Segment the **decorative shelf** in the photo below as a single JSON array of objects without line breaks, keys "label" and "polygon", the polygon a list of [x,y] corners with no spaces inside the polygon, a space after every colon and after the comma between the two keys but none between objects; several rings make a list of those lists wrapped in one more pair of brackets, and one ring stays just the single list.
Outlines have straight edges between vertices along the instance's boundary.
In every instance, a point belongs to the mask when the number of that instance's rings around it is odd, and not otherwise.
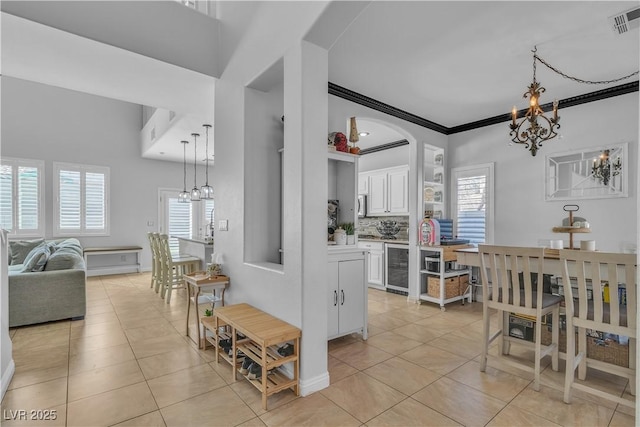
[{"label": "decorative shelf", "polygon": [[573,240],[573,233],[590,233],[590,228],[561,226],[563,227],[553,227],[551,231],[558,233],[569,233],[569,249],[574,249]]}]

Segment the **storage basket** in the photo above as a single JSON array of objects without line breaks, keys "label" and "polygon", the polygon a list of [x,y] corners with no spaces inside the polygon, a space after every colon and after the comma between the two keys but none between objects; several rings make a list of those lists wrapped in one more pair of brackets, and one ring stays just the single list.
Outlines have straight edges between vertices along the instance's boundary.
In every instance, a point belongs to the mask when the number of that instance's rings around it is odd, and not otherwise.
[{"label": "storage basket", "polygon": [[[444,298],[447,299],[452,298],[460,295],[460,283],[458,277],[444,278],[445,293]],[[440,281],[439,277],[428,277],[428,288],[427,292],[430,297],[440,298]]]}]

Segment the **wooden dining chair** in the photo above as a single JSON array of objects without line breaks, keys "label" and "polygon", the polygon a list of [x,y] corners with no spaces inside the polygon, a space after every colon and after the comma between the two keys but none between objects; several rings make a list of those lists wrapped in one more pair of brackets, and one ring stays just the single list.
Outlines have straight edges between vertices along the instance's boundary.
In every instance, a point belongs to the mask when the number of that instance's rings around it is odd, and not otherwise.
[{"label": "wooden dining chair", "polygon": [[[635,367],[637,311],[636,292],[636,254],[611,253],[570,250],[560,250],[560,260],[562,264],[562,277],[564,288],[567,322],[567,355],[564,394],[564,402],[570,403],[573,389],[579,390],[634,408],[635,402],[590,386],[588,382],[580,383],[575,382],[575,372],[577,368],[579,380],[586,380],[587,367],[627,378],[631,394],[635,396],[636,380],[636,371]],[[629,368],[603,361],[590,358],[587,349],[587,329],[629,338]],[[577,328],[577,352],[574,328]]]},{"label": "wooden dining chair", "polygon": [[161,255],[159,251],[159,233],[153,232],[148,232],[147,234],[150,246],[152,257],[151,288],[155,288],[155,292],[158,293],[162,282],[161,259]]},{"label": "wooden dining chair", "polygon": [[[480,265],[483,295],[483,337],[480,369],[483,373],[486,369],[490,343],[497,339],[500,361],[534,373],[534,389],[539,392],[540,382],[541,359],[551,354],[553,371],[558,371],[559,308],[563,297],[543,292],[543,274],[544,248],[534,248],[488,245],[479,245]],[[534,342],[509,335],[509,313],[526,316],[535,320]],[[535,356],[533,368],[532,366],[509,356],[511,343],[519,344],[534,350]],[[552,313],[552,341],[550,345],[542,345],[541,336],[543,319],[548,313]],[[493,309],[497,310],[498,330],[491,335],[490,331],[490,317]]]}]

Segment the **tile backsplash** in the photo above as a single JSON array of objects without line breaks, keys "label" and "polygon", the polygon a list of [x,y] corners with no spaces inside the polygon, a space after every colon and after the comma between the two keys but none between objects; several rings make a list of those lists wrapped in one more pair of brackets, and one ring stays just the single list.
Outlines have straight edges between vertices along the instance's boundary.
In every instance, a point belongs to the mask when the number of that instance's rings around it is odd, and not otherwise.
[{"label": "tile backsplash", "polygon": [[409,216],[383,216],[381,217],[371,217],[359,218],[358,222],[357,231],[357,235],[368,235],[379,236],[380,234],[376,228],[380,220],[394,220],[400,228],[399,232],[395,237],[400,240],[408,240],[409,232]]}]

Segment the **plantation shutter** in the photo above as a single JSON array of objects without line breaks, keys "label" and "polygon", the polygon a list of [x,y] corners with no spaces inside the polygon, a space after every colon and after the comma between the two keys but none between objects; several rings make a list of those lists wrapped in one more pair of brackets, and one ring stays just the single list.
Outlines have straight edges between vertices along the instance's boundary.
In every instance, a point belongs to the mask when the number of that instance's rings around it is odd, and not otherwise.
[{"label": "plantation shutter", "polygon": [[59,228],[62,230],[81,230],[81,175],[80,171],[60,170],[59,175]]},{"label": "plantation shutter", "polygon": [[489,242],[490,228],[493,202],[492,177],[493,164],[474,167],[452,169],[454,200],[454,213],[456,224],[456,237],[463,239],[467,239],[470,243],[477,244]]},{"label": "plantation shutter", "polygon": [[18,230],[37,230],[39,227],[39,196],[38,191],[39,185],[38,168],[31,166],[18,166],[18,188],[17,192],[18,196],[17,206],[18,208]]},{"label": "plantation shutter", "polygon": [[12,231],[14,230],[13,221],[13,185],[12,166],[4,164],[0,166],[0,227],[7,230]]},{"label": "plantation shutter", "polygon": [[178,241],[175,237],[191,238],[193,221],[192,208],[193,203],[179,203],[177,197],[168,197],[168,228],[167,233],[169,236],[169,245],[172,254],[179,254],[179,246]]},{"label": "plantation shutter", "polygon": [[106,224],[105,187],[105,175],[101,173],[86,172],[85,194],[86,206],[85,212],[86,224],[86,229],[91,230],[100,230],[104,229]]}]

